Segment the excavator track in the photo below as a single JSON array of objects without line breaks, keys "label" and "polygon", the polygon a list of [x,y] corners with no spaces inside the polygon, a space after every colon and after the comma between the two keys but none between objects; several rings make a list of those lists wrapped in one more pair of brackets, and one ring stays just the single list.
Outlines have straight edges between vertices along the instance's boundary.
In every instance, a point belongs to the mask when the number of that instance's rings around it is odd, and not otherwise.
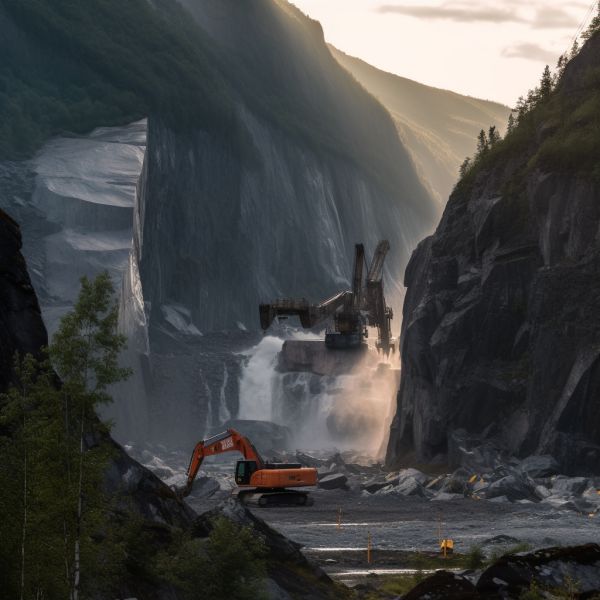
[{"label": "excavator track", "polygon": [[291,506],[313,506],[314,500],[309,494],[309,492],[282,489],[280,490],[265,491],[251,490],[243,490],[238,493],[238,499],[244,504],[248,506],[255,506],[261,508],[266,508],[280,506],[290,507]]}]

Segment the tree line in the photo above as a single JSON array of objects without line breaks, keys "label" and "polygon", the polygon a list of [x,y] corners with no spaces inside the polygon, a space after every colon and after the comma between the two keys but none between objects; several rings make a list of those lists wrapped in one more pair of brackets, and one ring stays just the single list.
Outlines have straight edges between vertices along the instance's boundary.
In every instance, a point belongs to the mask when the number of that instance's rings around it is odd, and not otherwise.
[{"label": "tree line", "polygon": [[129,504],[125,493],[107,489],[106,476],[116,448],[109,438],[110,425],[98,418],[98,408],[112,401],[108,386],[125,379],[130,371],[118,365],[119,354],[125,345],[125,338],[117,332],[117,308],[109,275],[105,272],[92,281],[82,278],[80,294],[72,311],[64,317],[49,347],[39,357],[15,355],[14,364],[15,384],[0,397],[0,583],[3,598],[24,600],[83,599],[118,593],[119,585],[134,571],[137,577],[159,586],[170,586],[179,591],[179,596],[193,600],[205,597],[206,590],[211,590],[212,597],[261,598],[264,573],[264,542],[252,532],[221,518],[207,540],[194,539],[188,531],[169,530],[170,541],[161,545],[149,535],[140,514],[122,509]]},{"label": "tree line", "polygon": [[[576,37],[569,52],[563,54],[559,57],[554,73],[547,64],[542,73],[538,86],[528,91],[526,95],[519,97],[515,107],[510,111],[504,140],[509,138],[528,118],[537,108],[546,104],[563,77],[566,67],[570,61],[578,55],[581,49],[578,39]],[[491,126],[488,131],[482,129],[478,135],[476,151],[473,157],[466,157],[459,169],[459,181],[468,175],[489,153],[503,139],[495,126]],[[592,38],[600,29],[600,2],[599,0],[596,13],[586,30],[581,35],[582,40],[586,41]]]}]

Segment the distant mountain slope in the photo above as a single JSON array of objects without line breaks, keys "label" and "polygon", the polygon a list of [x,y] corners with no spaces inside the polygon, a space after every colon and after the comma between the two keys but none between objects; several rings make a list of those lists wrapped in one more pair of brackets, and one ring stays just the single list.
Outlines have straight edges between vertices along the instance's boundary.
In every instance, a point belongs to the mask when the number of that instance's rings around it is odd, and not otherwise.
[{"label": "distant mountain slope", "polygon": [[453,92],[432,87],[380,70],[357,58],[348,55],[330,46],[333,56],[370,92],[383,103],[393,116],[402,140],[408,149],[422,176],[435,193],[438,201],[445,203],[457,179],[459,166],[466,156],[472,155],[475,149],[477,135],[481,129],[494,125],[504,132],[510,110],[505,105],[461,95]]}]

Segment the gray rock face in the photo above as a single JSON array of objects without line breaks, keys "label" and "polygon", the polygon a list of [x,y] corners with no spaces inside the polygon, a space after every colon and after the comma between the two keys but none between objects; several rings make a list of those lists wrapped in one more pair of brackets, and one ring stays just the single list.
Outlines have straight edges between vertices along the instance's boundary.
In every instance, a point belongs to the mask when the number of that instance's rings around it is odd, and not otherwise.
[{"label": "gray rock face", "polygon": [[538,456],[533,455],[526,458],[520,463],[519,468],[522,472],[533,478],[541,478],[548,477],[555,475],[559,472],[559,466],[557,462],[553,457],[548,455]]},{"label": "gray rock face", "polygon": [[[391,466],[407,455],[424,462],[442,454],[454,463],[449,451],[449,437],[457,428],[493,441],[515,455],[548,454],[556,458],[563,473],[597,471],[600,464],[600,413],[597,399],[600,393],[600,187],[597,181],[577,171],[557,172],[525,169],[530,154],[522,153],[478,173],[476,180],[459,186],[451,197],[435,234],[422,242],[412,256],[405,275],[407,289],[402,330],[402,381],[386,459]],[[559,93],[566,94],[584,77],[587,64],[599,60],[600,39],[594,39],[570,65]],[[531,139],[531,153],[535,152],[544,138]]]},{"label": "gray rock face", "polygon": [[[325,43],[320,27],[289,5],[261,1],[242,5],[231,2],[183,2],[227,60],[224,74],[235,86],[246,83],[237,100],[237,120],[247,140],[242,152],[232,146],[232,140],[199,131],[175,133],[157,119],[149,119],[148,149],[136,217],[138,262],[145,299],[153,322],[163,321],[162,306],[177,302],[191,311],[191,319],[201,332],[235,327],[238,321],[250,329],[258,328],[258,302],[284,295],[321,299],[349,284],[354,244],[360,240],[372,249],[380,238],[389,238],[392,249],[388,262],[392,279],[397,280],[417,239],[431,228],[437,209],[418,179],[406,150],[400,142],[389,114],[335,61]],[[348,156],[349,147],[334,147],[338,140],[326,140],[317,147],[302,120],[331,113],[336,116],[327,126],[353,144],[352,148],[370,148],[379,161],[383,174],[374,175]],[[283,121],[262,102],[271,96],[279,99],[287,112],[290,95],[294,95],[295,110]],[[250,88],[264,83],[258,105]],[[298,125],[298,135],[290,133]]]},{"label": "gray rock face", "polygon": [[16,352],[22,355],[29,353],[39,357],[41,347],[47,344],[47,334],[41,316],[39,304],[30,280],[25,261],[21,253],[21,233],[18,224],[6,213],[0,209],[0,392],[4,392],[13,380],[13,359]]},{"label": "gray rock face", "polygon": [[50,335],[56,330],[60,317],[70,309],[79,291],[79,279],[83,276],[93,277],[103,270],[109,271],[116,290],[120,290],[123,273],[127,268],[132,245],[133,211],[137,183],[142,167],[146,138],[146,121],[142,121],[122,127],[100,128],[85,136],[59,137],[50,140],[27,166],[31,171],[32,183],[29,197],[23,199],[19,211],[25,225],[24,237],[26,258],[32,266],[32,278],[39,295],[45,322]]},{"label": "gray rock face", "polygon": [[476,586],[479,597],[517,598],[529,589],[532,581],[537,583],[539,589],[562,589],[568,592],[570,586],[577,586],[576,594],[580,594],[584,597],[591,597],[600,591],[600,547],[596,544],[587,544],[582,546],[550,548],[527,554],[518,554],[504,556],[486,570],[479,579]]}]

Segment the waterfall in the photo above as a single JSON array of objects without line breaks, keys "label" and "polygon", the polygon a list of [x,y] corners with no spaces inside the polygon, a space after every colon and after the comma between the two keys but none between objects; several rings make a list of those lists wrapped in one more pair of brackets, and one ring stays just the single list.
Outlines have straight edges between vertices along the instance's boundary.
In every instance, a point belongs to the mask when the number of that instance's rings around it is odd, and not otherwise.
[{"label": "waterfall", "polygon": [[[239,418],[269,421],[286,426],[291,430],[295,447],[307,449],[354,449],[379,457],[386,443],[399,381],[398,359],[385,360],[372,348],[365,352],[362,358],[344,373],[335,375],[324,375],[303,371],[293,371],[281,372],[277,370],[278,357],[285,340],[274,336],[267,336],[256,346],[247,352],[248,360],[242,371],[240,383],[240,401]],[[306,339],[306,335],[294,334],[294,338]]]}]

